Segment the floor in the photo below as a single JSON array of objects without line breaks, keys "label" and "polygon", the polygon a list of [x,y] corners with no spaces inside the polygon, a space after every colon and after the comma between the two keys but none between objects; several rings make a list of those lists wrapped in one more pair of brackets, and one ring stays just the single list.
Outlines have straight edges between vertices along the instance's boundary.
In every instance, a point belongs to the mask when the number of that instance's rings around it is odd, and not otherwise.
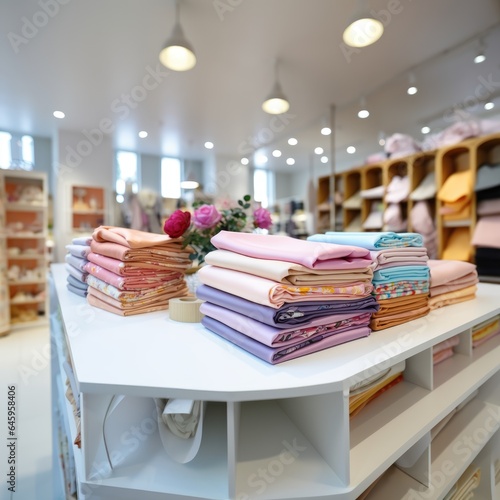
[{"label": "floor", "polygon": [[[53,471],[50,375],[50,339],[49,326],[34,328],[25,328],[12,331],[9,335],[0,338],[0,450],[0,500],[61,500],[63,495],[57,493],[54,486]],[[10,443],[7,424],[8,388],[15,384],[15,393],[17,438],[15,451],[16,469],[16,491],[12,494],[8,489],[9,485],[4,479],[9,466],[7,462],[11,455],[5,443]]]}]

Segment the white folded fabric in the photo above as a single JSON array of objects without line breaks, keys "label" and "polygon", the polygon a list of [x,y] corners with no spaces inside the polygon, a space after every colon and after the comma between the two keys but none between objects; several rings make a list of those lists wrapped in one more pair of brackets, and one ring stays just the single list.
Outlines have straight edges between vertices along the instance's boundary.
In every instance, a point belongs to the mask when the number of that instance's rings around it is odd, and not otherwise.
[{"label": "white folded fabric", "polygon": [[433,171],[428,173],[414,191],[410,194],[410,198],[414,201],[419,201],[434,198],[436,195],[437,190],[436,185],[435,172]]}]

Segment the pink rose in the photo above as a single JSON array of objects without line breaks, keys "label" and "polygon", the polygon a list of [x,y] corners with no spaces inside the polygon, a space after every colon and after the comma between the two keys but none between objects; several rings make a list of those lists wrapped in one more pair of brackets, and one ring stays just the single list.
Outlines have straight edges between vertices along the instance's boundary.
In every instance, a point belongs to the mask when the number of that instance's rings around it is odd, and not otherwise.
[{"label": "pink rose", "polygon": [[266,229],[271,228],[273,223],[270,212],[264,208],[259,208],[254,211],[253,217],[254,219],[254,226],[259,228]]},{"label": "pink rose", "polygon": [[209,229],[213,227],[221,220],[222,216],[218,211],[215,206],[211,205],[203,205],[194,211],[193,218],[193,222],[196,228],[201,229]]},{"label": "pink rose", "polygon": [[188,212],[184,212],[180,210],[177,210],[171,214],[171,215],[164,223],[164,232],[172,238],[176,238],[182,236],[189,227],[191,218],[191,214]]}]

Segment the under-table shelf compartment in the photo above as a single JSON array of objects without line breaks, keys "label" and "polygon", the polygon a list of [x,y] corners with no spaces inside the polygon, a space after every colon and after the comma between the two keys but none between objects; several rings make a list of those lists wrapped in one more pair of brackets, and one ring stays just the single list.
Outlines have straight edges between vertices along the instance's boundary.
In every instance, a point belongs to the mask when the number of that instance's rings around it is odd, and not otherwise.
[{"label": "under-table shelf compartment", "polygon": [[[107,498],[126,498],[122,494],[122,489],[135,492],[135,498],[154,499],[160,494],[167,498],[191,497],[209,499],[228,499],[227,429],[226,420],[226,404],[207,402],[203,425],[203,430],[200,447],[193,460],[186,463],[180,463],[170,457],[164,447],[159,435],[156,408],[153,398],[132,398],[135,404],[142,399],[144,411],[141,418],[137,412],[133,421],[123,423],[124,429],[119,438],[115,436],[112,443],[109,436],[104,443],[103,427],[111,396],[96,396],[83,393],[82,398],[82,442],[85,458],[85,481],[87,489],[98,486],[98,493]],[[126,420],[129,416],[124,413],[122,417]]]},{"label": "under-table shelf compartment", "polygon": [[[288,400],[249,402],[241,403],[238,442],[238,447],[236,471],[235,498],[256,499],[300,498],[309,499],[321,498],[325,499],[346,491],[346,487],[330,464],[341,459],[342,447],[335,449],[336,428],[342,428],[342,422],[335,421],[335,415],[324,412],[318,415],[317,410],[327,410],[333,406],[334,394],[321,397],[307,397]],[[303,406],[305,414],[309,409],[310,422],[308,426],[297,409],[299,405]],[[322,434],[327,445],[320,450],[315,445]],[[327,447],[331,447],[328,456],[325,451]],[[331,457],[332,453],[337,453],[337,459]],[[318,423],[318,429],[312,429]]]}]

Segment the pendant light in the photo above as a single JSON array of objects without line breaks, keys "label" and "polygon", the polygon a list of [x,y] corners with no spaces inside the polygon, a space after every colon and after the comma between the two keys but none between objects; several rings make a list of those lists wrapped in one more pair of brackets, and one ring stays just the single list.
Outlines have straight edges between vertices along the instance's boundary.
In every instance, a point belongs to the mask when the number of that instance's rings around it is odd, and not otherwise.
[{"label": "pendant light", "polygon": [[278,62],[276,59],[275,66],[275,81],[272,89],[270,93],[263,103],[262,108],[266,113],[273,114],[280,114],[284,113],[289,110],[290,105],[282,90],[281,85],[279,81],[278,74]]},{"label": "pendant light", "polygon": [[383,35],[384,27],[381,21],[375,18],[368,8],[367,1],[359,0],[358,3],[358,9],[356,13],[353,17],[348,27],[344,30],[343,39],[346,44],[352,47],[364,47],[373,44]]},{"label": "pendant light", "polygon": [[186,71],[192,69],[196,63],[196,58],[192,46],[186,39],[180,23],[179,2],[176,0],[175,23],[171,35],[165,43],[159,55],[160,62],[166,67],[175,71]]}]

